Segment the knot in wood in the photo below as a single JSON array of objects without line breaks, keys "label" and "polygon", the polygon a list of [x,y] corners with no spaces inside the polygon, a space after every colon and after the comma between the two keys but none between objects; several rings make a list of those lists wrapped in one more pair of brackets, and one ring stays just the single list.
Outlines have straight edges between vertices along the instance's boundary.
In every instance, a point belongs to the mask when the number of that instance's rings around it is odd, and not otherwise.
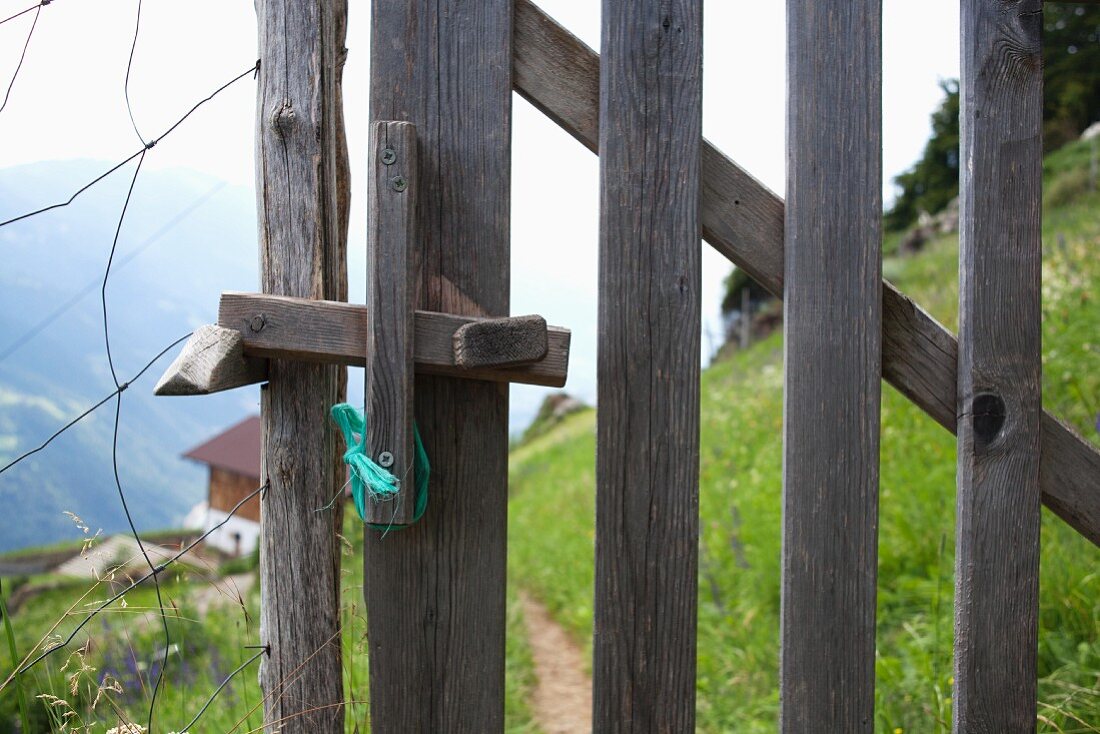
[{"label": "knot in wood", "polygon": [[273,131],[281,138],[286,138],[296,124],[296,113],[291,100],[284,100],[273,109],[270,120],[270,125]]},{"label": "knot in wood", "polygon": [[982,447],[990,445],[1000,433],[1005,423],[1007,412],[1004,400],[998,395],[991,393],[980,393],[973,398],[971,409],[971,416],[975,447]]}]

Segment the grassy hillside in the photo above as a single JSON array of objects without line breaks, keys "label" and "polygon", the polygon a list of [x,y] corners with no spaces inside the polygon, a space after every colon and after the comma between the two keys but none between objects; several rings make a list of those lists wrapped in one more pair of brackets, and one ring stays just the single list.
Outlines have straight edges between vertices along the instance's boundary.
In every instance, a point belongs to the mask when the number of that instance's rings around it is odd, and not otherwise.
[{"label": "grassy hillside", "polygon": [[[105,353],[100,290],[122,203],[131,181],[126,170],[121,170],[86,191],[69,205],[7,225],[0,233],[4,259],[0,272],[0,467],[31,450],[114,389]],[[203,323],[214,321],[221,289],[253,289],[256,278],[254,195],[248,190],[185,170],[145,170],[138,181],[119,238],[106,293],[113,357],[120,379],[128,379],[169,343]],[[252,389],[188,400],[156,398],[151,390],[178,349],[148,371],[123,397],[118,440],[119,472],[136,523],[143,531],[177,525],[191,506],[204,496],[205,471],[179,454],[257,409],[258,392]],[[0,552],[80,537],[64,511],[72,512],[106,533],[129,529],[118,498],[111,456],[114,403],[110,402],[66,432],[46,449],[0,475],[0,506],[21,522],[7,524],[0,533]],[[63,161],[0,169],[0,221],[65,199],[110,166],[102,161]]]},{"label": "grassy hillside", "polygon": [[[698,709],[699,729],[710,732],[772,732],[777,716],[778,631],[781,519],[782,341],[778,333],[704,372],[702,384],[701,494]],[[877,684],[877,728],[884,732],[950,732],[955,458],[955,439],[887,385],[883,385]],[[594,411],[569,417],[560,427],[517,449],[513,454],[510,517],[510,571],[513,581],[540,597],[559,621],[590,647],[593,611]],[[1097,443],[1097,412],[1100,408],[1100,249],[1100,194],[1087,191],[1087,147],[1079,144],[1055,153],[1047,162],[1047,204],[1044,226],[1044,405]],[[1039,731],[1048,732],[1100,732],[1100,551],[1044,510],[1042,545]],[[957,320],[957,237],[932,242],[921,255],[885,262],[886,275],[953,330]]]},{"label": "grassy hillside", "polygon": [[[130,721],[145,726],[153,686],[165,655],[154,587],[146,583],[88,623],[68,647],[55,653],[16,681],[0,688],[0,734],[15,734],[18,729],[20,692],[26,698],[31,732],[72,732],[76,734],[103,734],[107,729]],[[259,591],[253,558],[233,560],[219,568],[161,577],[172,645],[167,669],[156,699],[155,732],[182,732],[223,681],[257,652],[244,646],[259,644]],[[363,602],[362,528],[353,510],[345,514],[341,596],[342,642],[347,732],[366,732],[369,713],[366,617]],[[118,589],[106,581],[93,585],[77,579],[61,582],[45,577],[15,580],[45,588],[12,616],[12,633],[19,660],[38,646],[62,639],[96,606]],[[262,700],[255,660],[234,676],[189,732],[258,732],[262,722]],[[525,734],[535,731],[527,701],[535,681],[532,661],[514,588],[508,594],[506,734]],[[13,669],[4,625],[0,623],[0,685]],[[0,601],[12,599],[13,579],[4,579]],[[215,588],[211,582],[230,572],[236,576]]]},{"label": "grassy hillside", "polygon": [[[698,721],[705,732],[774,732],[777,707],[781,460],[782,346],[778,334],[704,372],[702,413]],[[877,716],[880,732],[947,732],[950,728],[955,446],[954,438],[884,385],[880,535]],[[594,411],[571,414],[514,449],[511,462],[506,730],[511,734],[535,733],[528,698],[536,680],[515,591],[528,589],[590,653],[593,604]],[[1100,241],[1100,194],[1087,191],[1087,150],[1076,145],[1049,158],[1044,271],[1044,404],[1098,443],[1096,421],[1100,403]],[[144,723],[153,678],[163,650],[152,587],[142,587],[87,626],[70,646],[21,679],[34,731],[102,732],[124,719]],[[1044,514],[1041,583],[1040,732],[1099,732],[1100,690],[1100,552],[1050,514]],[[197,713],[217,685],[254,652],[243,646],[258,643],[258,591],[254,583],[236,600],[213,591],[209,580],[231,569],[214,569],[163,580],[174,648],[157,705],[157,731],[178,730]],[[348,516],[344,531],[343,642],[348,731],[366,732],[367,698],[366,621],[362,601],[362,534],[356,518]],[[11,639],[20,658],[51,635],[66,634],[83,616],[88,603],[108,597],[108,586],[34,578],[25,582],[50,586],[11,616]],[[957,239],[942,238],[918,256],[885,262],[888,276],[947,324],[955,324]],[[255,662],[228,685],[191,732],[251,731],[259,724]],[[0,689],[0,734],[19,730],[17,686]],[[0,683],[12,669],[7,640],[0,642]],[[0,599],[12,599],[12,579],[5,579]],[[235,561],[233,572],[254,579],[254,573]]]}]

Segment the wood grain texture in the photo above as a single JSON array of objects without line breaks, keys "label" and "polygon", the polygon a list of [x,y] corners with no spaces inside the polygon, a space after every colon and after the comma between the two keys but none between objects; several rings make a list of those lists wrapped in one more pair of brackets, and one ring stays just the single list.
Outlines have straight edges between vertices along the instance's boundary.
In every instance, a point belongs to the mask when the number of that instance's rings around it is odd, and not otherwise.
[{"label": "wood grain texture", "polygon": [[1042,1],[962,0],[960,244],[957,510],[953,730],[970,734],[1022,734],[1036,729],[1039,564],[1040,548],[1041,332],[1042,76]]},{"label": "wood grain texture", "polygon": [[[225,291],[220,302],[219,325],[239,331],[243,341],[245,355],[358,366],[365,366],[364,347],[370,312],[365,305]],[[455,333],[462,327],[482,320],[481,318],[418,310],[415,314],[414,355],[417,373],[458,377],[468,379],[562,387],[566,382],[572,333],[563,327],[547,326],[547,355],[536,363],[512,367],[460,368],[455,361],[453,343]]]},{"label": "wood grain texture", "polygon": [[399,479],[398,494],[382,501],[371,498],[365,503],[365,522],[406,525],[412,522],[415,505],[415,483],[412,473],[414,458],[414,312],[416,289],[415,217],[418,186],[417,142],[415,126],[407,122],[377,121],[371,123],[368,170],[369,180],[367,226],[367,298],[368,306],[365,383],[367,414],[367,454]]},{"label": "wood grain texture", "polygon": [[160,396],[204,395],[267,380],[267,363],[263,359],[245,357],[242,337],[238,331],[213,325],[204,325],[195,330],[177,357],[166,370],[154,387],[154,394]]},{"label": "wood grain texture", "polygon": [[[260,668],[265,723],[286,732],[343,732],[344,726],[339,613],[339,545],[333,527],[339,516],[317,512],[344,481],[338,468],[339,451],[327,408],[343,399],[341,375],[334,366],[272,360],[262,410],[265,480],[270,484],[262,499],[260,632],[262,641],[271,647]],[[257,183],[262,286],[265,292],[308,298],[346,299],[346,157],[338,90],[344,53],[345,3],[340,0],[259,0],[257,7],[261,69],[258,92]]]},{"label": "wood grain texture", "polygon": [[[778,298],[783,298],[784,241],[784,202],[716,148],[703,141],[702,219],[704,239]],[[599,56],[527,0],[516,0],[515,81],[517,91],[593,151],[597,151],[598,108],[593,99],[599,84]],[[955,336],[886,280],[882,284],[883,306],[882,372],[885,379],[945,428],[955,431],[957,344]],[[1044,504],[1095,544],[1100,545],[1100,451],[1047,412],[1043,418],[1041,484]]]},{"label": "wood grain texture", "polygon": [[[503,730],[506,518],[507,514],[508,387],[498,383],[419,376],[415,385],[416,418],[432,467],[429,506],[421,521],[399,532],[366,531],[365,584],[370,648],[371,730],[377,733],[498,732]],[[423,262],[419,309],[483,317],[509,316],[509,275],[512,4],[510,0],[373,0],[371,28],[370,119],[398,119],[415,123],[419,137],[420,170],[417,224]]]},{"label": "wood grain texture", "polygon": [[785,221],[783,547],[781,598],[780,731],[792,734],[807,732],[872,732],[874,728],[875,630],[877,563],[877,517],[881,374],[881,138],[881,0],[854,0],[844,3],[788,0],[787,208]]},{"label": "wood grain texture", "polygon": [[702,3],[698,0],[604,0],[600,100],[600,238],[595,610],[593,661],[593,730],[597,732],[693,732],[695,707],[699,436],[700,306],[700,227],[699,210],[701,97]]},{"label": "wood grain texture", "polygon": [[454,362],[464,369],[479,367],[509,366],[535,362],[544,359],[548,350],[547,327],[545,319],[537,315],[528,315],[515,317],[482,320],[465,325],[456,330],[453,338]]},{"label": "wood grain texture", "polygon": [[[347,259],[348,255],[348,233],[350,221],[351,179],[347,141],[344,131],[343,75],[348,52],[345,45],[348,17],[346,0],[336,0],[333,15],[333,33],[336,39],[335,50],[336,56],[333,82],[335,89],[335,114],[334,121],[336,134],[334,144],[336,161],[333,174],[336,203],[336,219],[337,235],[335,245],[337,261],[329,263],[330,279],[334,293],[332,297],[337,301],[348,301]],[[343,459],[344,450],[343,441],[334,441],[331,457],[334,477],[346,478],[347,466]],[[344,516],[346,504],[338,502],[331,508],[331,526],[335,534],[342,534],[344,530]],[[336,369],[336,392],[339,400],[346,400],[347,393],[348,369]],[[341,552],[336,552],[333,558],[334,573],[340,579],[341,569]]]}]

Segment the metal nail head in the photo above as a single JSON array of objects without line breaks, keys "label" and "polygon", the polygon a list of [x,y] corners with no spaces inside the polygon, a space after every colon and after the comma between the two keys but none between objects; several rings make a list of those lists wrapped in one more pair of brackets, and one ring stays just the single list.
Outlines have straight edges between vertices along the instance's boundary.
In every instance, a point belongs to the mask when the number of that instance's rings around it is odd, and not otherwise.
[{"label": "metal nail head", "polygon": [[383,451],[379,456],[379,465],[385,468],[391,467],[394,463],[394,458],[393,454],[387,451]]},{"label": "metal nail head", "polygon": [[407,179],[403,176],[399,175],[394,177],[390,180],[391,188],[397,192],[402,192],[406,190],[408,185]]},{"label": "metal nail head", "polygon": [[381,153],[381,160],[386,166],[394,164],[397,157],[395,151],[391,148],[384,148]]},{"label": "metal nail head", "polygon": [[253,317],[250,322],[250,330],[256,333],[260,332],[266,325],[266,318],[262,313]]}]

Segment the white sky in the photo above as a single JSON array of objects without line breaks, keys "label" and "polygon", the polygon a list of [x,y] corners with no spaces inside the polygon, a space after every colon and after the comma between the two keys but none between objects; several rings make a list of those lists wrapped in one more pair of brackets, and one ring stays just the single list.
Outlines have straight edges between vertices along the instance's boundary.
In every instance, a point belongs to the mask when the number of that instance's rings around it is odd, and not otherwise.
[{"label": "white sky", "polygon": [[[513,166],[512,313],[542,313],[551,322],[575,330],[569,390],[591,402],[595,397],[595,348],[598,174],[597,159],[517,96],[514,105]],[[56,0],[43,10],[23,68],[0,119],[0,167],[55,159],[90,158],[118,162],[139,147],[123,103],[123,82],[133,31],[137,0]],[[784,181],[785,5],[778,0],[708,0],[705,5],[703,134],[772,189],[782,194]],[[129,90],[138,126],[146,137],[157,136],[197,100],[253,64],[257,56],[253,3],[236,0],[146,0]],[[929,116],[941,98],[938,80],[958,76],[958,0],[884,0],[884,190],[888,201],[893,193],[889,181],[917,158],[929,133]],[[146,157],[147,168],[193,168],[236,184],[253,184],[254,83],[244,80],[201,109]],[[368,73],[369,2],[351,0],[345,83],[346,116],[353,171],[353,202],[349,267],[352,300],[363,300],[364,213],[359,182],[364,180]],[[540,6],[592,47],[599,47],[599,3],[594,0],[541,0]],[[718,309],[728,262],[704,246],[704,351],[709,351],[721,334]],[[5,87],[16,65],[33,13],[0,27],[0,79]],[[513,390],[513,416],[528,418],[545,392],[531,387]],[[0,0],[0,18],[25,8],[31,0]]]}]

